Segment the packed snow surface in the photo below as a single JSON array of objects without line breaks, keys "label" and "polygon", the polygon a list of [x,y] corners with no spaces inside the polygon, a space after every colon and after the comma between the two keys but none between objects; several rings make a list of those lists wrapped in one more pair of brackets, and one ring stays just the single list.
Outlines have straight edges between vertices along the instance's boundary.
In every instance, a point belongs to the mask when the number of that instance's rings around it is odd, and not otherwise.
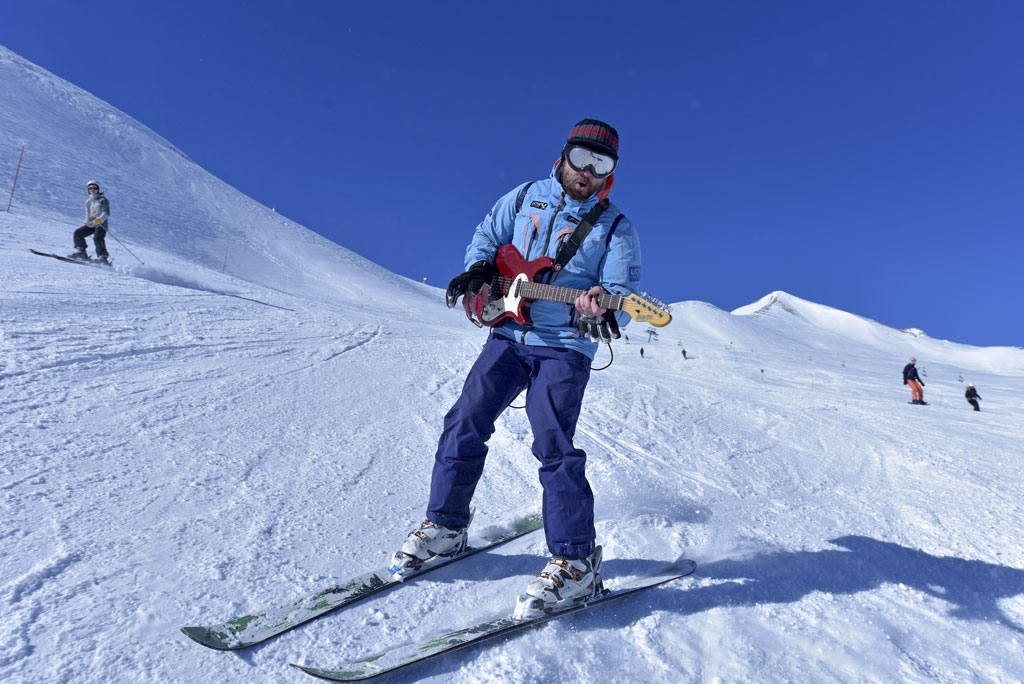
[{"label": "packed snow surface", "polygon": [[[396,645],[510,613],[516,596],[547,558],[540,532],[461,562],[240,653],[214,652],[189,641],[179,630],[279,604],[380,566],[423,516],[434,449],[444,417],[486,335],[444,304],[441,290],[398,277],[259,205],[201,169],[152,130],[0,47],[0,177],[12,179],[21,146],[26,152],[10,213],[0,210],[0,354],[0,680],[7,682],[313,682],[288,663],[333,667]],[[673,304],[673,324],[656,332],[640,324],[596,357],[594,373],[575,441],[587,451],[609,586],[686,554],[700,565],[692,578],[416,667],[387,681],[474,682],[1018,682],[1024,679],[1024,522],[1019,496],[1024,473],[1024,350],[975,347],[899,330],[781,292],[731,313],[695,300]],[[501,417],[477,496],[476,531],[505,526],[541,507],[530,429],[523,412],[512,407]],[[29,248],[66,254],[84,211],[85,181],[99,179],[111,202],[114,269],[64,263],[30,254]],[[911,405],[900,371],[911,355],[917,357],[929,406]],[[984,397],[980,414],[962,398],[968,382]]]}]

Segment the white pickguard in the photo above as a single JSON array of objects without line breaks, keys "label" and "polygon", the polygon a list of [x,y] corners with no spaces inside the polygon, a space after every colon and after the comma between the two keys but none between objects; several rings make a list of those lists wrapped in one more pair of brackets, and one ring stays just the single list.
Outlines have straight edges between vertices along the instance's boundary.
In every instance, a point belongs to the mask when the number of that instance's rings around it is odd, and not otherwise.
[{"label": "white pickguard", "polygon": [[525,274],[520,274],[514,278],[507,289],[508,294],[503,298],[495,299],[483,307],[480,316],[481,321],[486,324],[494,321],[503,314],[507,312],[518,315],[518,306],[524,297],[516,296],[520,289],[519,284],[522,282],[530,282]]}]

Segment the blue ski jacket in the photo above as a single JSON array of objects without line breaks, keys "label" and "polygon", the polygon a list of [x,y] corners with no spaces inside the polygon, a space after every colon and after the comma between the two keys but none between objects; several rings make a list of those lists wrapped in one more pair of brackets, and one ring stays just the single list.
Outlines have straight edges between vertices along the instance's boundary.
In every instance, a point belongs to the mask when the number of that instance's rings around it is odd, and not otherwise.
[{"label": "blue ski jacket", "polygon": [[[500,198],[477,228],[466,252],[465,268],[480,260],[493,262],[498,248],[506,243],[514,245],[526,261],[532,261],[544,256],[555,258],[559,249],[585,215],[599,200],[600,192],[582,202],[573,199],[565,193],[558,178],[561,166],[559,162],[547,179],[522,184]],[[636,229],[613,202],[601,215],[589,234],[569,263],[558,273],[548,273],[545,282],[562,287],[585,290],[596,284],[615,295],[638,293],[641,273],[641,251]],[[577,331],[578,316],[573,304],[538,300],[532,303],[530,310],[531,328],[509,321],[493,329],[492,333],[531,345],[574,349],[593,359],[598,345]],[[630,316],[622,311],[614,313],[620,329],[629,322]],[[610,191],[613,175],[603,190]],[[522,202],[517,201],[526,187]]]}]

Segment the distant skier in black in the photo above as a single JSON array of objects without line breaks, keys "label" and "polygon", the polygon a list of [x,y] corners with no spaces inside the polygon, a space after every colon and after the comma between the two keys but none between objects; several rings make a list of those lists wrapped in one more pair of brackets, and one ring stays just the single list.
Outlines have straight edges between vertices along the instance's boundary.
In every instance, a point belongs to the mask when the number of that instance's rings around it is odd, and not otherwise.
[{"label": "distant skier in black", "polygon": [[682,355],[685,361],[688,357],[687,356],[687,353],[685,349],[682,350]]},{"label": "distant skier in black", "polygon": [[643,347],[641,347],[640,352],[641,357],[643,358],[644,356],[644,351]]},{"label": "distant skier in black", "polygon": [[980,411],[979,401],[982,399],[977,392],[973,384],[968,384],[965,393],[965,397],[968,403],[972,406],[974,411]]},{"label": "distant skier in black", "polygon": [[100,190],[99,184],[95,181],[88,181],[87,186],[89,197],[86,201],[86,222],[74,232],[73,238],[76,251],[69,256],[74,259],[89,260],[87,249],[86,236],[93,235],[97,257],[97,262],[109,265],[109,256],[105,244],[105,237],[108,227],[108,221],[110,210],[109,201]]},{"label": "distant skier in black", "polygon": [[923,398],[923,391],[924,383],[921,381],[916,368],[916,358],[911,357],[907,365],[903,368],[903,384],[907,385],[911,388],[912,394],[912,404],[927,405]]}]

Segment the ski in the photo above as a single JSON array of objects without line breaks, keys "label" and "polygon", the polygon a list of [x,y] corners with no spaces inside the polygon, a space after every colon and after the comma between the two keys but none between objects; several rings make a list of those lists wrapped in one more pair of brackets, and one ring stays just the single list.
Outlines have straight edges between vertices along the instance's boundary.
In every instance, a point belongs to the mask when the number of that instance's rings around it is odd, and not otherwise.
[{"label": "ski", "polygon": [[[206,626],[187,626],[180,629],[183,633],[198,643],[216,650],[234,650],[246,648],[267,640],[321,616],[400,584],[391,578],[386,566],[377,570],[351,579],[289,604],[266,610],[236,617],[223,623]],[[497,535],[486,537],[472,544],[462,554],[445,558],[437,557],[420,568],[407,574],[405,582],[454,562],[506,543],[541,528],[544,521],[539,513],[517,520],[511,529]]]},{"label": "ski", "polygon": [[67,262],[84,265],[103,266],[108,267],[112,264],[97,261],[90,259],[77,259],[66,256],[50,253],[42,252],[32,249],[28,250],[37,255],[49,257],[62,261]]},{"label": "ski", "polygon": [[667,583],[692,574],[696,568],[695,561],[682,559],[660,572],[625,582],[585,602],[575,603],[556,611],[533,618],[519,620],[507,617],[481,622],[470,627],[351,662],[336,669],[326,669],[313,666],[291,664],[296,668],[315,677],[335,681],[362,681],[395,671],[437,656],[455,651],[486,640],[528,629],[575,612],[605,604]]}]

